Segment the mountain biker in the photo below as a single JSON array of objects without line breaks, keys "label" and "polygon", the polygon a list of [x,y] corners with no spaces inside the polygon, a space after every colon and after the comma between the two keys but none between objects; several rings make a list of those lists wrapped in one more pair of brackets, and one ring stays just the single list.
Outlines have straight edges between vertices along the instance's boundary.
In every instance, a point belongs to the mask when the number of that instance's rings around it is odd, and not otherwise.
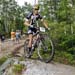
[{"label": "mountain biker", "polygon": [[38,11],[39,9],[39,5],[34,5],[33,10],[32,12],[28,14],[28,15],[25,19],[24,25],[28,26],[28,30],[29,38],[29,42],[28,47],[30,52],[32,47],[32,42],[33,36],[32,38],[34,32],[35,34],[37,30],[35,27],[36,20],[37,22],[40,18],[40,20],[48,30],[49,30],[48,26],[46,22],[43,18],[39,13]]}]

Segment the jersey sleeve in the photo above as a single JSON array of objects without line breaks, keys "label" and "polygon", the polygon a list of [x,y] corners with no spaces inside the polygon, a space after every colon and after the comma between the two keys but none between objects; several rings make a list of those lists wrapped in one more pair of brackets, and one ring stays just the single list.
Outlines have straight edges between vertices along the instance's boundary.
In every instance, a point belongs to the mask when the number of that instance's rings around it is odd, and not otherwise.
[{"label": "jersey sleeve", "polygon": [[25,20],[28,21],[29,21],[29,20],[31,17],[32,13],[30,13],[26,16]]},{"label": "jersey sleeve", "polygon": [[43,18],[39,13],[39,19],[43,19]]},{"label": "jersey sleeve", "polygon": [[42,22],[44,20],[42,16],[40,15],[39,14],[39,18]]}]

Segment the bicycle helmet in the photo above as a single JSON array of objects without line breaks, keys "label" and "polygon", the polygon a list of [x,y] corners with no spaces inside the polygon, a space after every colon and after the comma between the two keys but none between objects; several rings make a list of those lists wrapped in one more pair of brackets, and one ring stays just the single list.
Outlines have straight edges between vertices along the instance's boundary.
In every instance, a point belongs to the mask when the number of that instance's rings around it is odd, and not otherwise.
[{"label": "bicycle helmet", "polygon": [[39,5],[35,5],[34,4],[33,9],[39,10]]}]

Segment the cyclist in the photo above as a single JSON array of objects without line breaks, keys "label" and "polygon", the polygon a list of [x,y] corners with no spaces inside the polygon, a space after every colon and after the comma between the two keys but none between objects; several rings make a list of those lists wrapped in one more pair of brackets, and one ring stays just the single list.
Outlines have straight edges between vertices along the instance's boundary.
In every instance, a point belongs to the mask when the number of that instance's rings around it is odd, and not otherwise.
[{"label": "cyclist", "polygon": [[30,52],[32,47],[32,42],[33,36],[32,38],[34,32],[35,34],[37,30],[35,27],[36,21],[38,21],[40,18],[40,20],[48,30],[49,30],[48,26],[46,22],[43,18],[39,13],[38,11],[39,9],[39,5],[34,5],[33,10],[32,12],[28,14],[28,15],[25,19],[24,25],[28,26],[28,30],[29,38],[29,42],[28,47]]}]

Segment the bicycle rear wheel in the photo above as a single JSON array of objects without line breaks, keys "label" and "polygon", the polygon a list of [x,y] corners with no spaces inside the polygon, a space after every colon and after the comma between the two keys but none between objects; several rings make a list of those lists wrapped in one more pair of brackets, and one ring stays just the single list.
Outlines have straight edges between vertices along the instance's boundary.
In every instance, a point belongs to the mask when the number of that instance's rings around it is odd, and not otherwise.
[{"label": "bicycle rear wheel", "polygon": [[54,46],[52,41],[48,36],[47,34],[43,34],[41,40],[40,40],[37,50],[38,48],[38,55],[42,61],[46,62],[47,63],[51,61],[53,59],[54,55]]},{"label": "bicycle rear wheel", "polygon": [[28,47],[29,39],[26,39],[24,43],[24,57],[26,58],[30,58],[31,56],[30,52]]}]

